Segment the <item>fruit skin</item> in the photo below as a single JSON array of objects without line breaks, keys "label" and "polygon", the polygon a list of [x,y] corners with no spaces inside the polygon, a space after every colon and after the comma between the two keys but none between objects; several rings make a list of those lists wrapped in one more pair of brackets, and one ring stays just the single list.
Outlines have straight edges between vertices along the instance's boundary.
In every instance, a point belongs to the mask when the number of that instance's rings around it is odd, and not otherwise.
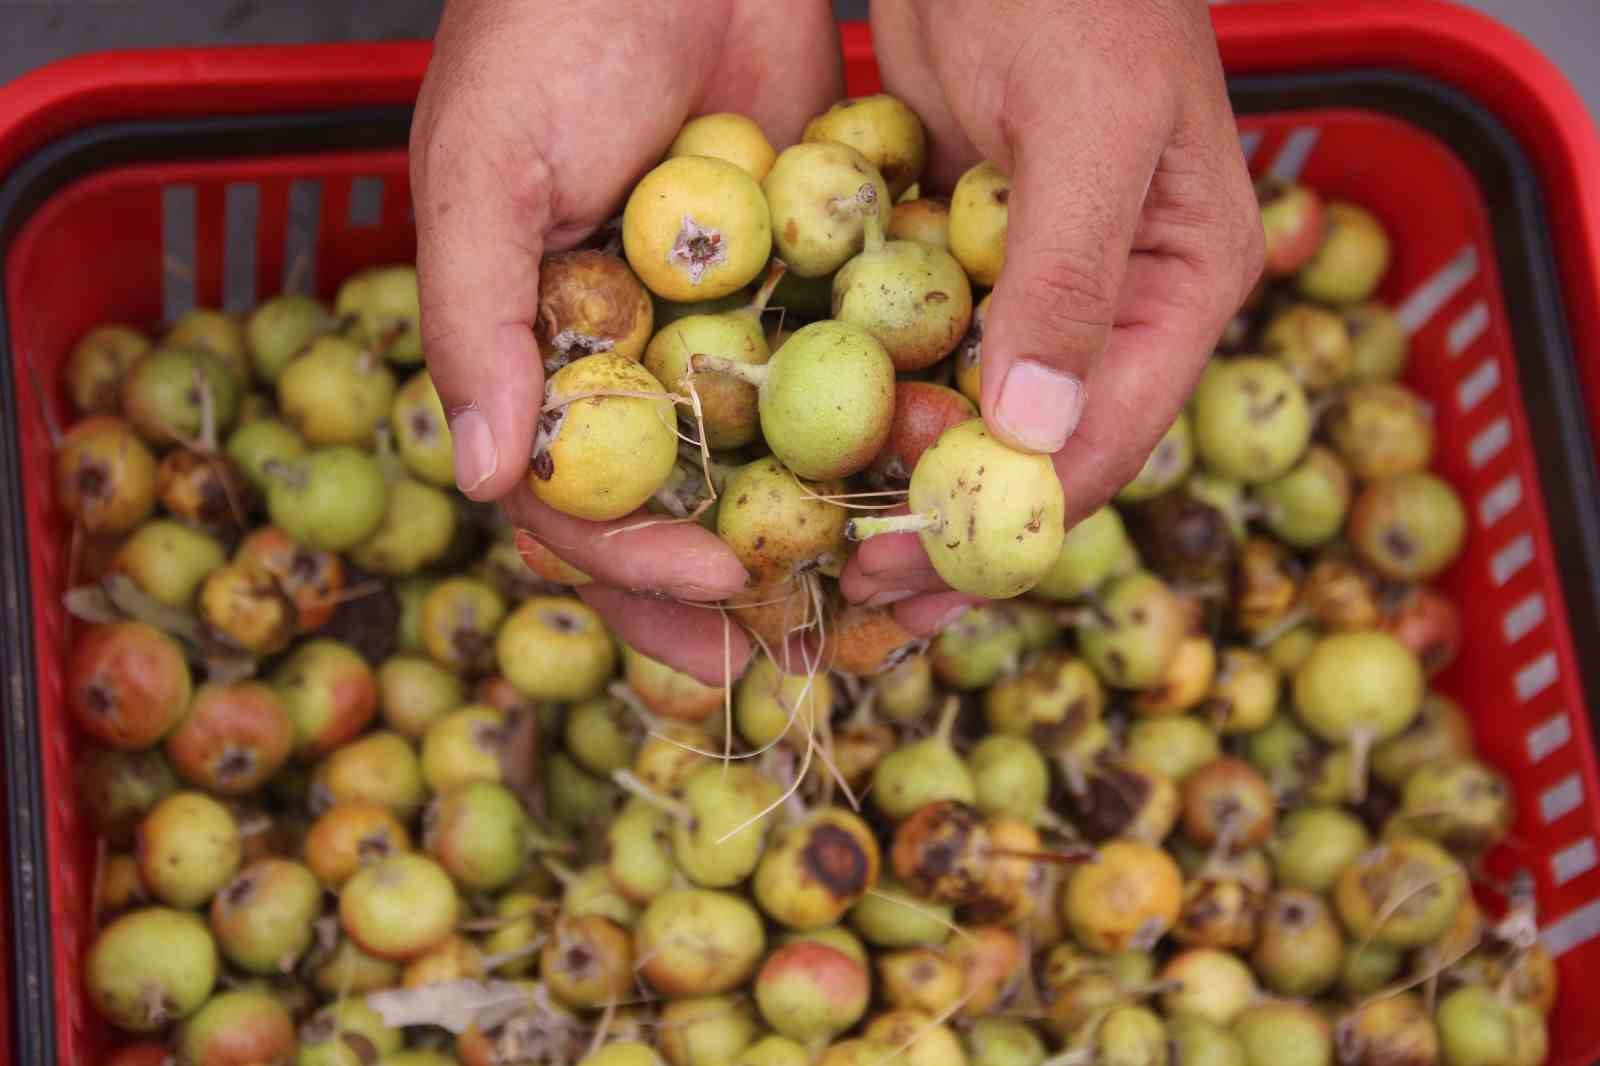
[{"label": "fruit skin", "polygon": [[768,455],[737,468],[726,478],[716,521],[717,534],[758,582],[788,577],[798,572],[840,565],[847,551],[844,534],[848,511],[820,497],[842,494],[844,485],[836,481],[802,481],[776,458]]},{"label": "fruit skin", "polygon": [[[593,521],[607,521],[625,516],[644,504],[667,480],[677,460],[676,414],[662,384],[645,367],[620,355],[608,352],[577,359],[552,375],[546,386],[546,408],[540,416],[528,482],[538,499],[568,515]],[[591,396],[549,408],[563,398],[598,392],[615,392],[631,394]]]},{"label": "fruit skin", "polygon": [[692,995],[719,995],[738,987],[753,973],[765,947],[765,936],[757,910],[738,895],[703,889],[673,889],[657,897],[647,907],[635,927],[635,955],[642,960],[638,970],[658,992],[671,999]]},{"label": "fruit skin", "polygon": [[893,949],[941,945],[949,939],[953,908],[948,905],[917,898],[895,879],[891,871],[883,871],[875,890],[855,905],[848,914],[850,923],[866,941],[877,947]]},{"label": "fruit skin", "polygon": [[767,443],[778,460],[800,477],[816,480],[845,477],[866,468],[887,441],[892,423],[895,385],[894,366],[885,347],[870,332],[848,322],[825,321],[808,324],[795,332],[771,357],[759,393],[760,424]]},{"label": "fruit skin", "polygon": [[1408,360],[1410,339],[1405,327],[1393,311],[1381,302],[1370,301],[1341,308],[1354,343],[1352,379],[1358,382],[1391,381],[1401,376]]},{"label": "fruit skin", "polygon": [[341,336],[326,336],[315,339],[304,354],[298,356],[283,369],[276,383],[279,408],[285,418],[312,447],[339,445],[372,446],[379,422],[389,414],[397,387],[392,373],[378,355]]},{"label": "fruit skin", "polygon": [[168,796],[152,807],[138,827],[135,851],[143,884],[160,901],[174,907],[194,908],[203,905],[230,880],[242,862],[242,844],[238,824],[225,806],[200,792],[183,791]]},{"label": "fruit skin", "polygon": [[86,752],[77,769],[78,799],[92,826],[115,847],[131,846],[135,825],[156,802],[178,789],[178,781],[159,749],[119,750],[94,749]]},{"label": "fruit skin", "polygon": [[653,307],[648,293],[621,259],[599,251],[581,249],[547,255],[540,265],[538,314],[533,328],[547,371],[553,371],[576,358],[606,350],[637,362],[652,334]]},{"label": "fruit skin", "polygon": [[376,714],[377,686],[368,663],[349,646],[325,637],[301,643],[279,666],[271,680],[294,727],[296,756],[310,760],[328,754],[360,733]]},{"label": "fruit skin", "polygon": [[926,134],[920,119],[904,102],[886,93],[850,98],[835,103],[826,111],[808,121],[802,133],[803,142],[833,142],[850,146],[860,152],[882,175],[892,200],[897,200],[922,173],[927,157]]},{"label": "fruit skin", "polygon": [[960,392],[942,385],[916,380],[897,380],[895,384],[895,403],[889,438],[868,469],[867,477],[878,484],[897,487],[906,483],[922,454],[950,427],[978,417],[977,408]]},{"label": "fruit skin", "polygon": [[319,301],[309,296],[297,294],[284,294],[261,303],[247,318],[244,325],[245,337],[252,368],[257,378],[268,385],[275,384],[283,369],[317,337],[333,330],[337,323],[327,308]]},{"label": "fruit skin", "polygon": [[454,502],[442,491],[413,478],[401,477],[390,482],[384,516],[370,537],[348,550],[350,560],[363,569],[390,577],[409,576],[438,561],[450,547],[456,532],[457,517]]},{"label": "fruit skin", "polygon": [[1443,1063],[1447,1066],[1536,1066],[1546,1060],[1548,1038],[1543,1021],[1533,1009],[1521,1004],[1505,1002],[1486,986],[1468,985],[1453,991],[1440,1002],[1435,1017]]},{"label": "fruit skin", "polygon": [[748,1003],[735,998],[712,996],[674,1001],[663,1008],[659,1017],[657,1040],[659,1050],[670,1066],[731,1066],[760,1032]]},{"label": "fruit skin", "polygon": [[781,1035],[812,1044],[825,1040],[855,1024],[866,1011],[870,990],[869,974],[862,965],[836,949],[813,942],[799,942],[778,947],[767,958],[755,980],[755,1000],[765,1021]]},{"label": "fruit skin", "polygon": [[389,415],[397,449],[408,470],[416,477],[438,488],[448,489],[454,486],[453,439],[440,398],[428,372],[421,370],[396,390]]},{"label": "fruit skin", "polygon": [[1404,386],[1388,382],[1374,382],[1353,385],[1344,392],[1328,412],[1327,431],[1332,443],[1357,479],[1372,480],[1418,472],[1427,468],[1434,452],[1434,429],[1419,396]]},{"label": "fruit skin", "polygon": [[1438,1039],[1432,1018],[1414,993],[1407,992],[1368,1001],[1357,1006],[1336,1023],[1335,1034],[1341,1060],[1354,1066],[1388,1066],[1393,1063],[1434,1062],[1438,1060]]},{"label": "fruit skin", "polygon": [[1441,573],[1458,558],[1467,533],[1465,509],[1458,494],[1449,484],[1431,474],[1417,471],[1369,483],[1357,497],[1351,512],[1347,535],[1357,554],[1387,578],[1398,581],[1427,581]]},{"label": "fruit skin", "polygon": [[230,313],[208,308],[193,308],[179,316],[161,341],[161,346],[200,351],[216,356],[228,370],[233,379],[242,389],[251,384],[251,369],[247,356],[247,339],[242,324],[236,316]]},{"label": "fruit skin", "polygon": [[495,651],[501,674],[529,699],[575,702],[597,696],[615,671],[617,654],[615,644],[597,614],[578,600],[555,597],[534,597],[525,601],[505,619],[496,638]]},{"label": "fruit skin", "polygon": [[1271,277],[1283,277],[1297,273],[1315,254],[1325,235],[1324,205],[1319,193],[1305,185],[1262,177],[1255,185],[1266,242],[1266,274]]},{"label": "fruit skin", "polygon": [[1136,841],[1114,840],[1102,845],[1096,862],[1078,867],[1070,876],[1061,899],[1062,914],[1078,942],[1091,951],[1107,953],[1147,947],[1169,930],[1178,917],[1183,879],[1175,862],[1158,847]]},{"label": "fruit skin", "polygon": [[411,843],[406,827],[390,810],[375,803],[349,802],[336,804],[317,818],[308,831],[303,846],[305,862],[324,887],[335,892],[364,865],[410,849]]},{"label": "fruit skin", "polygon": [[754,898],[767,915],[790,929],[811,931],[835,924],[878,883],[882,860],[879,846],[869,827],[857,815],[836,806],[815,811],[802,820],[779,829],[757,866],[751,887]]},{"label": "fruit skin", "polygon": [[343,930],[360,948],[382,959],[407,960],[426,953],[451,935],[457,922],[459,899],[448,874],[432,859],[413,853],[399,853],[361,869],[346,882],[340,894],[339,913]]},{"label": "fruit skin", "polygon": [[372,802],[388,807],[400,819],[409,820],[426,802],[426,790],[416,752],[409,741],[395,733],[379,730],[365,735],[336,749],[318,764],[313,772],[309,796],[312,813],[319,813],[324,807],[347,802]]},{"label": "fruit skin", "polygon": [[164,448],[176,442],[196,442],[202,429],[202,388],[210,389],[215,429],[225,432],[235,421],[239,399],[239,385],[224,361],[207,351],[162,346],[146,354],[128,370],[121,384],[121,406],[129,422],[148,443]]},{"label": "fruit skin", "polygon": [[133,529],[149,515],[155,503],[157,462],[152,453],[125,420],[108,414],[86,418],[69,429],[59,444],[54,461],[56,503],[67,516],[81,523],[86,533],[117,534]]},{"label": "fruit skin", "polygon": [[188,784],[224,795],[245,795],[261,787],[288,760],[293,744],[293,727],[275,689],[261,682],[245,681],[228,685],[206,684],[196,692],[185,719],[165,738],[165,751],[175,772]]},{"label": "fruit skin", "polygon": [[495,891],[509,884],[523,866],[529,828],[526,814],[520,801],[503,785],[480,781],[464,784],[436,798],[423,817],[423,846],[466,890]]},{"label": "fruit skin", "polygon": [[235,564],[263,569],[269,572],[295,603],[296,630],[303,635],[319,630],[330,621],[335,611],[335,599],[344,586],[344,565],[339,555],[295,543],[284,531],[269,525],[260,527],[245,537],[236,550],[234,560]]},{"label": "fruit skin", "polygon": [[1117,688],[1141,690],[1161,685],[1182,644],[1185,627],[1179,603],[1167,585],[1149,572],[1139,571],[1114,580],[1102,589],[1101,600],[1103,619],[1091,619],[1077,628],[1079,651],[1103,681]]},{"label": "fruit skin", "polygon": [[1311,304],[1295,304],[1280,312],[1267,322],[1261,337],[1261,345],[1265,353],[1284,362],[1307,390],[1317,392],[1334,387],[1347,378],[1353,364],[1353,347],[1345,321],[1337,312]]},{"label": "fruit skin", "polygon": [[596,915],[565,915],[557,921],[540,955],[539,969],[542,978],[556,1000],[574,1008],[597,1008],[623,999],[633,988],[631,942],[627,931],[610,919]]},{"label": "fruit skin", "polygon": [[419,290],[416,268],[408,262],[368,268],[348,277],[340,287],[335,298],[335,311],[339,318],[352,320],[348,336],[392,362],[406,364],[420,362],[423,356],[420,328]]},{"label": "fruit skin", "polygon": [[305,456],[272,472],[267,490],[267,510],[273,524],[297,542],[322,551],[341,552],[354,547],[375,533],[383,519],[387,505],[388,487],[376,462],[365,452],[345,445],[310,450]]},{"label": "fruit skin", "polygon": [[274,575],[261,566],[237,562],[224,565],[210,572],[201,583],[196,600],[196,610],[207,629],[222,642],[258,656],[269,656],[283,650],[295,634],[298,618],[293,600]]},{"label": "fruit skin", "polygon": [[882,232],[869,224],[865,247],[833,276],[832,318],[863,327],[883,344],[898,372],[918,371],[933,365],[954,349],[966,333],[974,310],[970,284],[959,263],[945,250],[913,241],[883,241]]},{"label": "fruit skin", "polygon": [[1331,743],[1343,743],[1362,731],[1379,741],[1391,738],[1405,728],[1419,712],[1423,694],[1423,680],[1420,665],[1410,651],[1388,634],[1375,630],[1359,630],[1327,636],[1316,646],[1293,680],[1294,707],[1301,721],[1316,735]]},{"label": "fruit skin", "polygon": [[[759,421],[757,387],[733,374],[693,370],[694,355],[706,355],[750,366],[763,366],[770,361],[772,350],[762,329],[759,307],[762,297],[759,293],[754,303],[720,314],[687,315],[659,328],[643,353],[642,364],[668,391],[687,398],[692,390],[699,399],[704,441],[710,449],[717,451],[744,447],[757,437]],[[700,437],[693,408],[679,406],[679,417],[691,434]]]},{"label": "fruit skin", "polygon": [[128,1032],[156,1032],[169,1022],[189,1015],[208,999],[215,982],[219,966],[215,942],[201,919],[190,913],[165,907],[149,907],[122,916],[100,931],[90,944],[83,965],[85,988],[91,1003],[101,1016]]},{"label": "fruit skin", "polygon": [[887,227],[894,203],[882,175],[862,153],[845,144],[827,142],[795,144],[780,153],[761,185],[769,207],[773,250],[799,278],[817,278],[832,274],[863,248],[865,237],[864,215],[876,212],[881,226]]},{"label": "fruit skin", "polygon": [[1258,940],[1251,958],[1257,972],[1269,988],[1283,996],[1315,996],[1330,987],[1339,978],[1344,962],[1344,946],[1339,930],[1321,897],[1306,891],[1283,889],[1274,894],[1263,911]]},{"label": "fruit skin", "polygon": [[120,384],[128,369],[150,350],[150,342],[141,332],[127,325],[107,324],[93,327],[79,339],[70,353],[65,371],[68,390],[75,409],[82,414],[112,414],[118,410]]},{"label": "fruit skin", "polygon": [[685,302],[714,299],[731,294],[753,280],[765,265],[773,245],[772,222],[761,187],[748,173],[732,163],[708,157],[685,156],[667,159],[641,178],[629,196],[623,214],[623,249],[629,264],[643,284],[663,299]]},{"label": "fruit skin", "polygon": [[1191,420],[1187,411],[1181,410],[1151,451],[1133,479],[1119,489],[1116,500],[1123,503],[1136,503],[1154,499],[1176,487],[1193,468],[1195,460]]},{"label": "fruit skin", "polygon": [[1411,948],[1428,945],[1450,929],[1467,894],[1467,874],[1458,861],[1434,842],[1418,837],[1395,836],[1375,846],[1341,871],[1331,897],[1343,923],[1353,937],[1388,947]]},{"label": "fruit skin", "polygon": [[1233,1023],[1232,1032],[1244,1046],[1247,1066],[1332,1066],[1335,1060],[1329,1023],[1313,1008],[1297,1003],[1280,1001],[1263,1003],[1249,1008]]},{"label": "fruit skin", "polygon": [[1065,505],[1060,483],[1049,457],[1014,451],[991,436],[982,420],[973,420],[948,428],[933,446],[923,453],[911,477],[908,500],[911,513],[936,517],[938,526],[918,533],[936,571],[955,590],[991,598],[1007,598],[1029,590],[1057,562],[1065,535]]},{"label": "fruit skin", "polygon": [[169,636],[143,622],[115,622],[88,627],[75,641],[68,664],[68,704],[77,722],[90,736],[108,746],[129,750],[151,747],[180,723],[192,695],[192,682],[182,649]]},{"label": "fruit skin", "polygon": [[707,685],[628,646],[622,645],[624,679],[651,711],[666,718],[694,723],[701,722],[724,707],[725,687]]},{"label": "fruit skin", "polygon": [[1370,835],[1358,819],[1338,807],[1301,807],[1288,813],[1279,826],[1276,846],[1273,851],[1275,872],[1279,883],[1285,887],[1320,893],[1327,893],[1337,881],[1340,871],[1370,846]]},{"label": "fruit skin", "polygon": [[1271,481],[1287,473],[1304,452],[1313,429],[1309,406],[1303,389],[1284,366],[1274,359],[1242,357],[1210,364],[1200,379],[1193,398],[1195,444],[1201,458],[1210,469],[1230,478],[1252,484]]},{"label": "fruit skin", "polygon": [[111,573],[125,575],[141,592],[167,607],[183,610],[192,609],[198,591],[205,578],[225,563],[226,555],[219,541],[205,533],[176,521],[158,518],[144,522],[126,539],[113,557],[109,569]]},{"label": "fruit skin", "polygon": [[1295,275],[1299,292],[1312,299],[1333,304],[1356,304],[1369,299],[1387,271],[1391,253],[1389,238],[1383,226],[1371,212],[1353,204],[1335,201],[1325,206],[1326,232],[1315,254]]},{"label": "fruit skin", "polygon": [[213,897],[209,913],[210,924],[224,956],[233,964],[249,972],[264,975],[288,972],[312,943],[314,920],[319,916],[322,904],[322,888],[307,866],[284,859],[267,858],[248,865]]},{"label": "fruit skin", "polygon": [[1162,994],[1162,1006],[1169,1017],[1189,1016],[1203,1018],[1219,1026],[1228,1026],[1256,999],[1259,991],[1256,979],[1248,965],[1232,952],[1211,948],[1192,948],[1173,956],[1161,970],[1162,980],[1179,982],[1177,987]]},{"label": "fruit skin", "polygon": [[991,162],[985,161],[968,170],[958,181],[951,197],[949,231],[950,251],[966,271],[975,285],[992,288],[997,281],[1004,263],[1008,223],[1008,202],[1011,190],[1010,179]]},{"label": "fruit skin", "polygon": [[378,1012],[367,1006],[363,999],[352,997],[337,1000],[321,1008],[300,1027],[301,1050],[295,1066],[364,1066],[360,1053],[369,1049],[379,1057],[400,1051],[404,1040],[402,1030],[389,1027]]},{"label": "fruit skin", "polygon": [[1139,567],[1139,560],[1119,512],[1107,504],[1093,512],[1066,531],[1058,558],[1031,591],[1032,596],[1055,602],[1065,602],[1078,599],[1111,578],[1126,575]]},{"label": "fruit skin", "polygon": [[1477,760],[1460,759],[1430,763],[1416,769],[1406,781],[1402,794],[1399,816],[1406,831],[1435,839],[1458,854],[1478,854],[1500,840],[1509,829],[1514,816],[1514,797],[1508,782],[1498,772]]},{"label": "fruit skin", "polygon": [[1255,497],[1266,507],[1266,523],[1275,535],[1293,547],[1305,549],[1320,546],[1335,538],[1342,529],[1350,507],[1354,492],[1349,471],[1334,453],[1320,445],[1312,444],[1294,468],[1280,478],[1256,486]]},{"label": "fruit skin", "polygon": [[[776,152],[757,123],[744,115],[724,112],[698,116],[685,123],[667,150],[667,158],[683,156],[708,156],[724,160],[744,170],[759,183],[769,171],[776,156]],[[671,1066],[685,1066],[681,1062]]]},{"label": "fruit skin", "polygon": [[897,201],[886,234],[891,240],[913,240],[949,251],[950,200],[944,197],[926,196],[917,199]]}]

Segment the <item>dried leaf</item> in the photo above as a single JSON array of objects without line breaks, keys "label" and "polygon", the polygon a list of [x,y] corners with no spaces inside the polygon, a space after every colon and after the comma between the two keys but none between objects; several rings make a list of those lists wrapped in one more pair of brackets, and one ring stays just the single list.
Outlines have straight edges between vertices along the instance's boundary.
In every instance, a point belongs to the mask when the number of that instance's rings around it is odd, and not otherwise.
[{"label": "dried leaf", "polygon": [[92,584],[69,589],[63,596],[63,603],[69,613],[80,620],[93,624],[108,624],[122,621],[124,616],[99,584]]},{"label": "dried leaf", "polygon": [[496,1028],[534,1004],[535,1000],[528,986],[502,981],[457,980],[413,988],[390,989],[369,994],[366,998],[367,1006],[381,1015],[386,1025],[395,1028],[425,1025],[438,1026],[458,1035],[473,1027],[486,1031]]}]

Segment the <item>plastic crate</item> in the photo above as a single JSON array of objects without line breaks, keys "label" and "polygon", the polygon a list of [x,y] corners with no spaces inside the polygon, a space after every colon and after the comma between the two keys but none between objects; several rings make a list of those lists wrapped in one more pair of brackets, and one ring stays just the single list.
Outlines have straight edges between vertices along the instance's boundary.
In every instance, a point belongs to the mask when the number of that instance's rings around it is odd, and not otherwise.
[{"label": "plastic crate", "polygon": [[[1600,411],[1600,366],[1577,364],[1572,351],[1600,352],[1600,146],[1577,98],[1539,55],[1500,26],[1454,6],[1360,2],[1226,6],[1213,12],[1253,169],[1301,175],[1327,193],[1373,207],[1393,233],[1397,253],[1383,293],[1416,329],[1409,380],[1434,404],[1441,471],[1462,491],[1474,518],[1465,554],[1442,584],[1470,613],[1463,656],[1439,684],[1471,710],[1483,749],[1515,782],[1520,807],[1512,845],[1493,858],[1497,873],[1526,869],[1535,884],[1545,939],[1559,953],[1564,992],[1553,1021],[1554,1066],[1582,1066],[1600,1057],[1600,1012],[1585,1009],[1586,986],[1600,980],[1600,795],[1589,722],[1600,707],[1600,658],[1576,651],[1600,647],[1600,538],[1591,411]],[[349,271],[413,253],[404,149],[411,102],[428,56],[423,44],[130,52],[62,62],[0,90],[0,363],[0,610],[10,873],[13,1063],[94,1063],[111,1037],[87,1007],[77,976],[87,937],[94,845],[72,798],[79,743],[62,703],[67,532],[51,500],[48,412],[66,420],[58,368],[80,333],[102,320],[165,321],[196,302],[239,309],[292,283],[327,295]],[[878,83],[864,27],[844,29],[851,92],[873,92]]]}]

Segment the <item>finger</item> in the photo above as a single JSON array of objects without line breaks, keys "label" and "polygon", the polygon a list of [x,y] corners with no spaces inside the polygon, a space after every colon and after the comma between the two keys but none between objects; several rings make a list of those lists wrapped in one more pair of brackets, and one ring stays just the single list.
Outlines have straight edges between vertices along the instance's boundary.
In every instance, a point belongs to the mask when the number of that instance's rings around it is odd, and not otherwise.
[{"label": "finger", "polygon": [[1129,267],[1119,297],[1116,328],[1088,388],[1096,396],[1074,436],[1054,459],[1066,494],[1069,524],[1104,502],[1131,479],[1181,410],[1223,330],[1258,278],[1263,257],[1261,228],[1243,157],[1226,114],[1211,114],[1178,131],[1151,185]]},{"label": "finger", "polygon": [[760,125],[772,145],[780,150],[799,141],[805,123],[844,96],[843,61],[830,3],[775,4],[767,0],[740,0],[726,29],[726,40],[739,42],[724,52],[720,66],[707,82],[706,94],[699,107],[700,112],[731,111],[749,116]]},{"label": "finger", "polygon": [[925,560],[924,555],[922,563],[911,568],[870,575],[858,565],[847,564],[840,578],[840,590],[849,602],[875,607],[888,605],[921,593],[948,591],[948,586]]},{"label": "finger", "polygon": [[711,532],[693,522],[671,521],[643,511],[609,522],[595,523],[571,517],[543,503],[524,485],[502,502],[507,515],[519,529],[526,530],[558,556],[600,583],[631,590],[659,591],[683,599],[709,603],[729,597],[744,588],[750,579],[732,551]]},{"label": "finger", "polygon": [[1073,108],[1052,92],[1046,102],[1037,88],[1026,91],[1009,117],[1016,131],[1004,263],[993,293],[982,342],[982,407],[985,419],[999,438],[1021,450],[1051,455],[1060,449],[1077,427],[1088,400],[1087,385],[1108,341],[1140,211],[1170,128],[1159,120],[1159,107],[1147,115],[1130,115],[1127,108],[1103,105],[1104,91],[1074,82],[1067,90],[1068,99],[1093,95],[1094,107]]},{"label": "finger", "polygon": [[1125,306],[1131,322],[1118,326],[1089,385],[1097,400],[1088,408],[1076,433],[1053,459],[1065,493],[1068,527],[1102,505],[1131,480],[1184,406],[1232,309],[1213,283],[1193,266],[1170,256],[1137,256],[1130,269]]},{"label": "finger", "polygon": [[617,638],[650,658],[658,660],[709,685],[724,685],[741,676],[752,652],[749,638],[725,613],[706,607],[692,606],[628,592],[622,589],[595,583],[577,589],[578,596],[600,615]]},{"label": "finger", "polygon": [[479,118],[469,95],[451,88],[452,69],[431,70],[412,133],[411,174],[417,228],[422,337],[428,368],[450,423],[458,487],[473,500],[494,500],[510,492],[526,469],[543,392],[543,369],[531,328],[537,308],[538,271],[548,219],[548,170],[523,131],[497,130],[502,120]]},{"label": "finger", "polygon": [[919,596],[896,604],[893,609],[896,620],[909,631],[920,637],[931,637],[936,635],[973,607],[988,602],[980,598],[957,592],[945,592],[936,594]]}]

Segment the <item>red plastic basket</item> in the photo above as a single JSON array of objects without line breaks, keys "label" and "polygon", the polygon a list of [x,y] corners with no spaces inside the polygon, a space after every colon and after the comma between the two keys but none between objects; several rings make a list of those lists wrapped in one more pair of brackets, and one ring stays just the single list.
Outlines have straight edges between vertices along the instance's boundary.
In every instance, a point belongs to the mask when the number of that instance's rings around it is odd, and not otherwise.
[{"label": "red plastic basket", "polygon": [[[1579,1066],[1600,1057],[1600,1012],[1585,1010],[1586,986],[1600,980],[1600,793],[1589,727],[1600,685],[1575,650],[1600,638],[1600,534],[1589,411],[1600,411],[1600,366],[1575,366],[1570,351],[1600,351],[1600,146],[1576,96],[1536,52],[1492,22],[1444,4],[1355,3],[1222,7],[1214,12],[1253,169],[1301,176],[1329,194],[1371,206],[1395,235],[1396,257],[1384,291],[1416,330],[1410,381],[1434,404],[1441,470],[1463,493],[1475,518],[1465,554],[1443,585],[1471,613],[1464,655],[1439,684],[1470,708],[1484,750],[1515,782],[1520,805],[1514,845],[1493,858],[1499,874],[1523,869],[1534,879],[1545,938],[1559,956],[1565,992],[1554,1016],[1552,1064]],[[11,861],[14,1063],[95,1062],[109,1035],[88,1010],[77,979],[88,923],[94,845],[72,799],[78,742],[62,704],[66,532],[49,494],[50,440],[44,411],[66,418],[58,368],[81,332],[106,319],[159,323],[195,303],[242,308],[294,281],[327,295],[347,272],[413,253],[403,145],[409,108],[428,56],[423,44],[125,53],[64,62],[0,90],[0,353],[0,421],[0,565],[10,566],[3,593],[12,631],[0,635]],[[878,81],[865,29],[851,25],[844,33],[852,92],[873,92]]]}]

